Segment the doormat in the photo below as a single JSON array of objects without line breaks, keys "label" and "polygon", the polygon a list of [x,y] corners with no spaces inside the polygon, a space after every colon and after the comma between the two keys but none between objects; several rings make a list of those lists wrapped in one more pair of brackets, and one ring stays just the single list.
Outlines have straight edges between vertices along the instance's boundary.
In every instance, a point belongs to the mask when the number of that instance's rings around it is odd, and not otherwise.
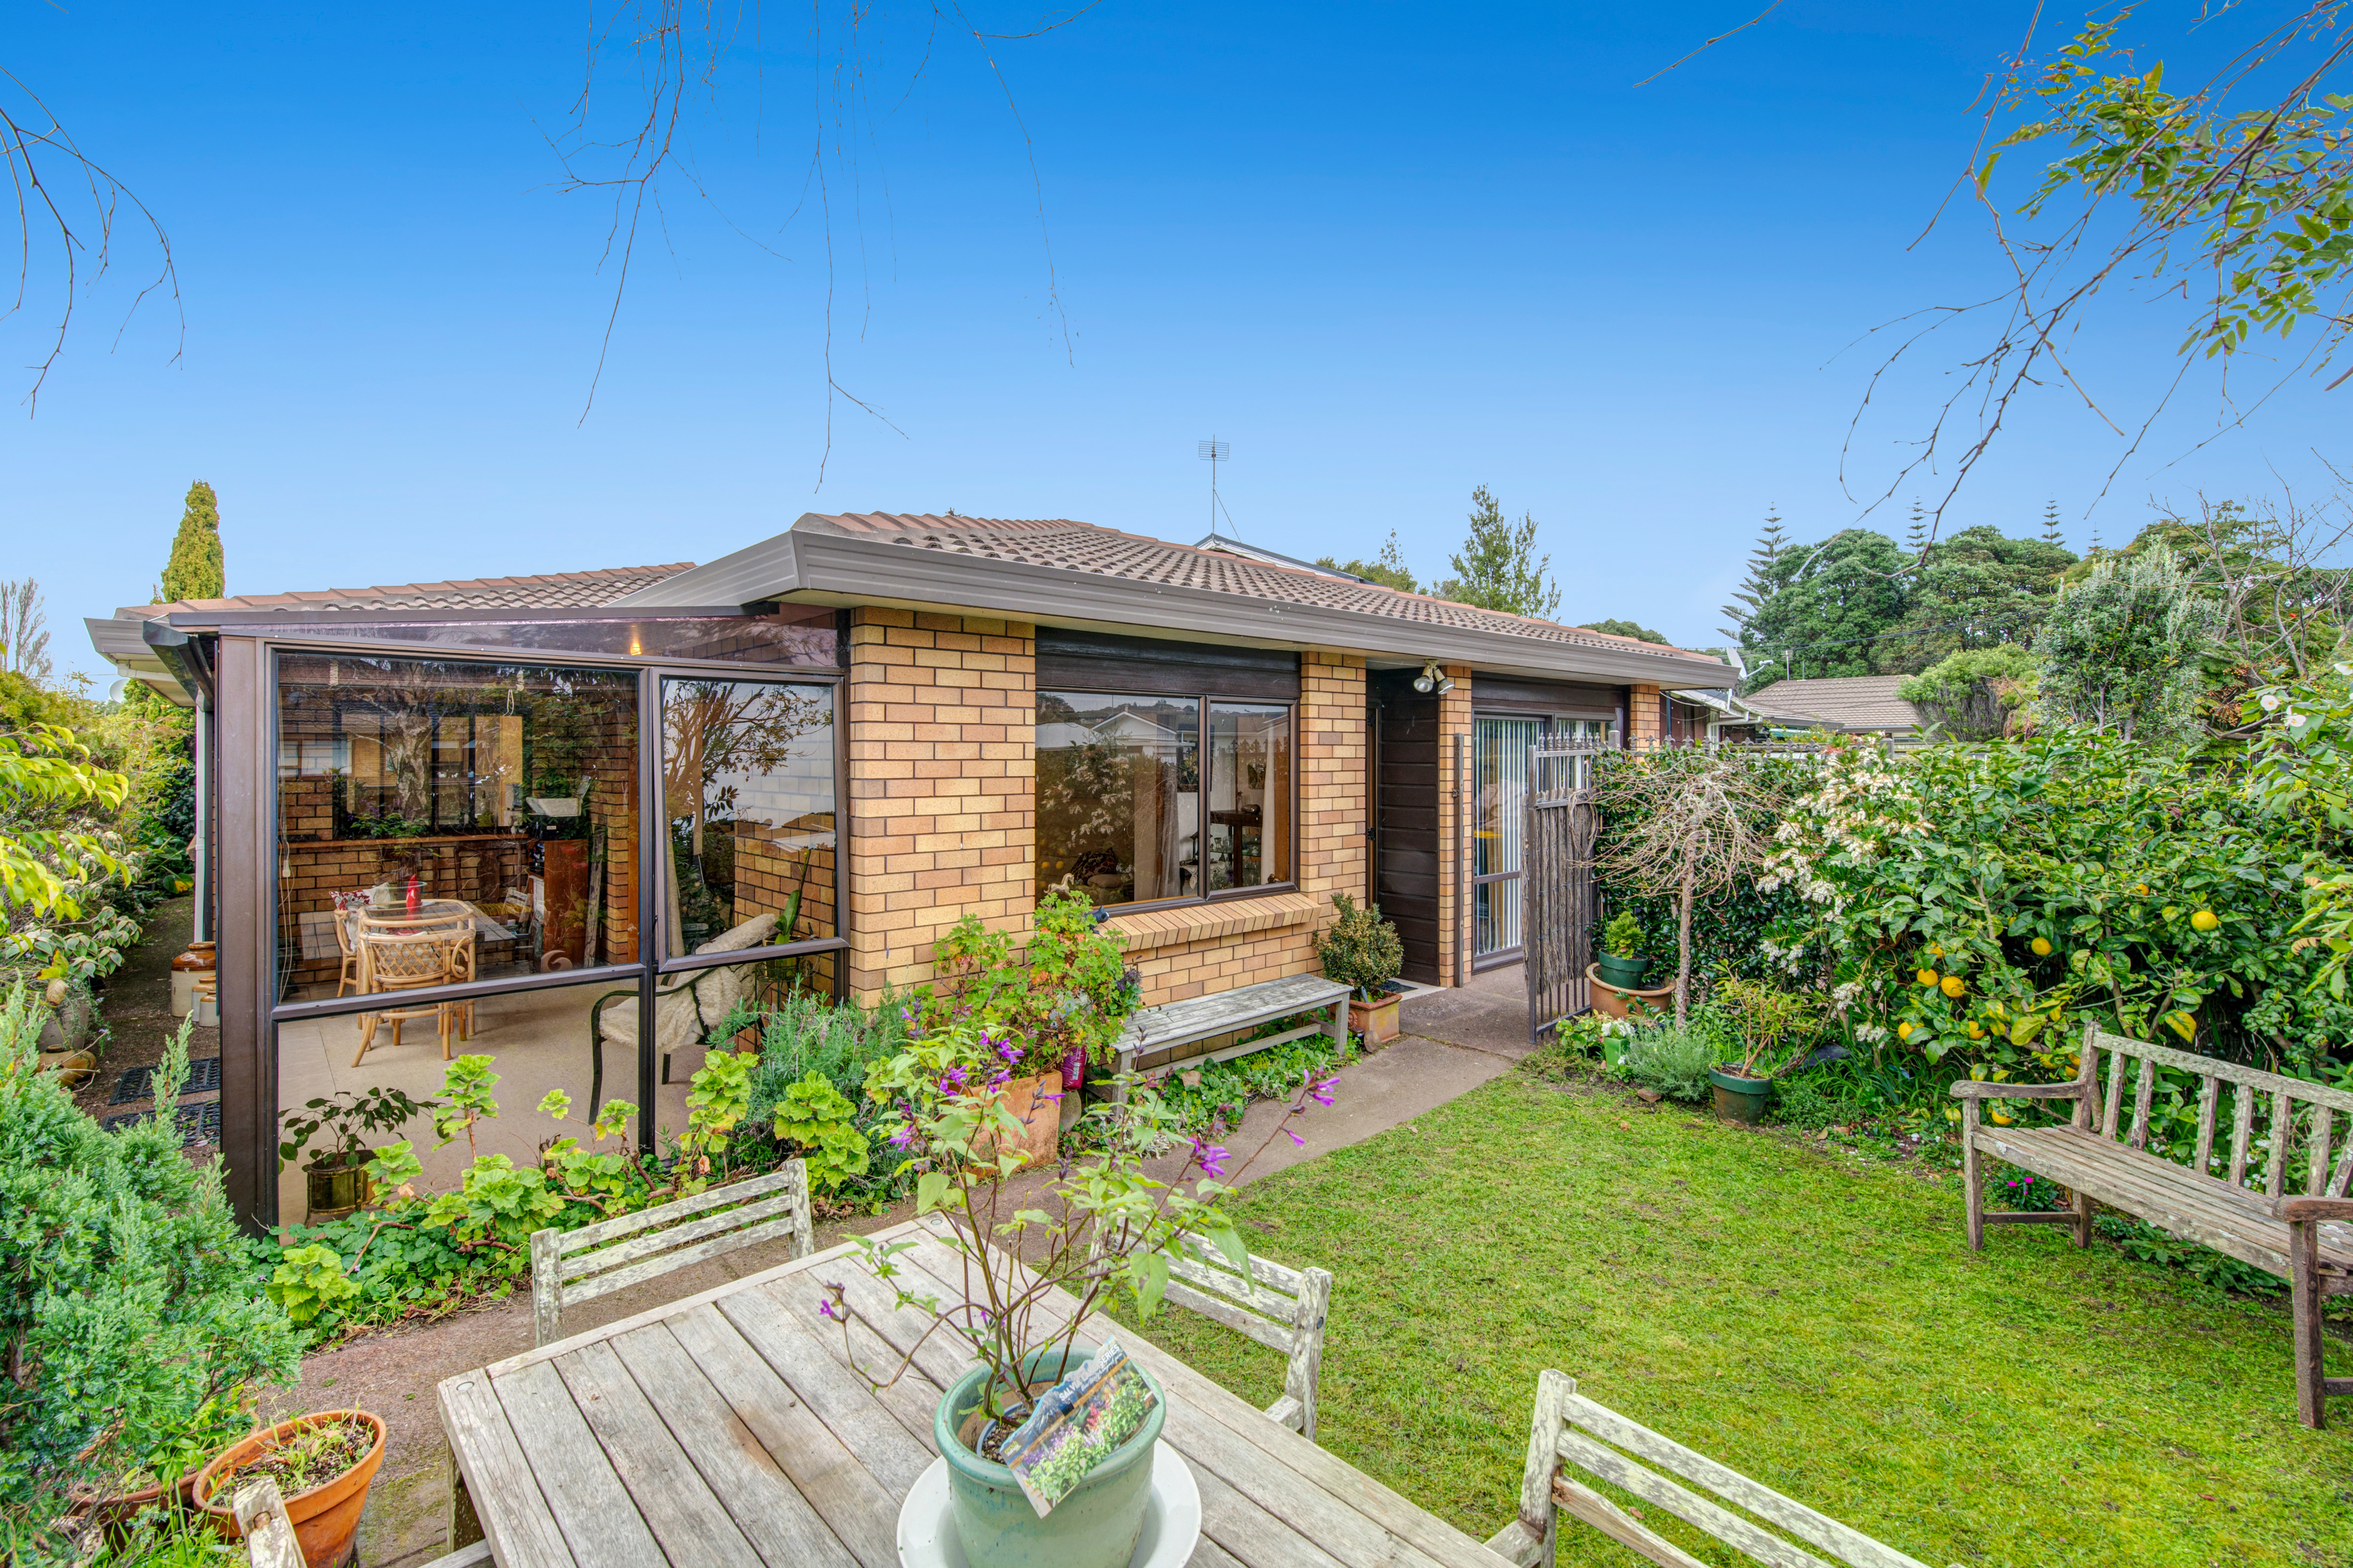
[{"label": "doormat", "polygon": [[[126,1069],[110,1096],[108,1104],[118,1105],[150,1100],[153,1096],[152,1080],[154,1068],[152,1065]],[[219,1056],[190,1059],[188,1076],[182,1087],[181,1095],[218,1091],[221,1086]]]},{"label": "doormat", "polygon": [[[184,1147],[216,1146],[220,1143],[221,1124],[219,1101],[206,1101],[195,1104],[182,1104],[176,1108]],[[143,1119],[149,1112],[132,1112],[105,1118],[100,1121],[100,1131],[112,1131]]]}]

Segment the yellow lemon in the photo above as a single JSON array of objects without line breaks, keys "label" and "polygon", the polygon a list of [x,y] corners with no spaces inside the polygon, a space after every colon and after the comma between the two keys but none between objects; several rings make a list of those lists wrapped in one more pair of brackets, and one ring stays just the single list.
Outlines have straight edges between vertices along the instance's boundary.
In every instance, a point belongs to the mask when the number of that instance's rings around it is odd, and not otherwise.
[{"label": "yellow lemon", "polygon": [[1924,986],[1934,986],[1938,984],[1939,976],[1936,971],[1931,968],[1923,967],[1916,972],[1915,978],[1918,984]]},{"label": "yellow lemon", "polygon": [[1957,998],[1964,994],[1967,989],[1965,981],[1958,975],[1947,975],[1942,979],[1941,989],[1944,994],[1949,997]]},{"label": "yellow lemon", "polygon": [[2137,896],[2147,896],[2150,889],[2145,884],[2136,884],[2135,891]]},{"label": "yellow lemon", "polygon": [[1915,1026],[1912,1022],[1906,1021],[1899,1025],[1897,1032],[1899,1040],[1908,1040],[1915,1030]]},{"label": "yellow lemon", "polygon": [[2035,937],[2030,944],[2031,950],[2036,956],[2049,956],[2053,950],[2052,945],[2047,938]]},{"label": "yellow lemon", "polygon": [[2219,917],[2210,909],[2201,909],[2191,914],[2190,922],[2194,929],[2202,932],[2215,931],[2221,923]]},{"label": "yellow lemon", "polygon": [[1927,950],[1931,956],[1943,956],[1944,951],[1940,944],[1931,944]]},{"label": "yellow lemon", "polygon": [[2005,1126],[2010,1125],[2012,1121],[2011,1116],[1999,1110],[1993,1110],[1989,1112],[1990,1120],[1997,1124]]},{"label": "yellow lemon", "polygon": [[1971,1039],[1979,1039],[1984,1037],[1985,1030],[1977,1021],[1971,1021],[1967,1027],[1967,1033]]}]

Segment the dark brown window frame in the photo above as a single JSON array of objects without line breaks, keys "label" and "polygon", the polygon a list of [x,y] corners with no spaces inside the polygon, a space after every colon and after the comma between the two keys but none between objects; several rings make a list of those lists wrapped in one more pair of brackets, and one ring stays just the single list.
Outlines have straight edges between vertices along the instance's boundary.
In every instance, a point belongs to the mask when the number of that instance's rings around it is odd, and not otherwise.
[{"label": "dark brown window frame", "polygon": [[[1103,918],[1206,905],[1296,891],[1298,887],[1302,737],[1298,717],[1303,701],[1298,697],[1287,699],[1197,690],[1148,692],[1124,688],[1102,688],[1061,681],[1037,688],[1033,697],[1050,691],[1104,697],[1189,699],[1199,703],[1198,725],[1204,770],[1208,765],[1209,705],[1214,702],[1284,707],[1289,711],[1292,746],[1290,865],[1284,880],[1174,898],[1096,906]],[[1033,872],[1033,903],[1048,890],[1038,885]],[[1033,819],[1037,809],[1034,769],[1031,794]]]},{"label": "dark brown window frame", "polygon": [[[653,1039],[659,980],[670,973],[825,952],[847,954],[850,825],[844,668],[822,666],[770,666],[498,647],[469,647],[286,636],[282,621],[268,628],[220,627],[230,639],[251,646],[244,692],[248,717],[239,740],[254,751],[241,784],[259,865],[277,865],[280,755],[276,703],[281,654],[398,658],[414,662],[454,662],[625,669],[636,672],[638,717],[638,960],[631,963],[489,979],[406,994],[417,1002],[454,1001],[606,982],[638,984],[639,1039]],[[660,683],[664,677],[824,685],[834,689],[835,936],[717,954],[667,954],[658,908],[654,856],[668,848],[668,823],[662,818]],[[256,1074],[237,1068],[240,1104],[232,1117],[225,1086],[223,1145],[243,1144],[253,1186],[232,1194],[245,1216],[262,1227],[277,1223],[274,1170],[278,1134],[277,1033],[280,1025],[379,1009],[382,999],[353,996],[287,1002],[277,999],[279,889],[276,875],[250,875],[251,973],[223,987],[224,1026],[235,1020],[254,1041]],[[638,1104],[651,1107],[658,1100],[659,1052],[642,1051],[638,1066]],[[638,1141],[642,1152],[657,1148],[653,1117],[639,1116]],[[837,1001],[847,994],[847,956],[834,963],[833,987]],[[509,617],[489,613],[451,619],[491,624]]]}]

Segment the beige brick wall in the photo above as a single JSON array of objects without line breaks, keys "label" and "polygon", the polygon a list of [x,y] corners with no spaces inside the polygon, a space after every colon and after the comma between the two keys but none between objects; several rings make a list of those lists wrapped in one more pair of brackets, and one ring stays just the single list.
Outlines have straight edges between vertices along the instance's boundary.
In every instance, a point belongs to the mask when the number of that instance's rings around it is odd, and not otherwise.
[{"label": "beige brick wall", "polygon": [[1462,944],[1459,937],[1461,915],[1457,900],[1458,864],[1467,831],[1461,815],[1472,796],[1470,780],[1456,777],[1456,735],[1466,737],[1461,749],[1466,773],[1472,764],[1470,739],[1472,733],[1472,679],[1470,666],[1448,665],[1443,671],[1453,682],[1452,689],[1440,696],[1439,815],[1440,820],[1440,929],[1444,935],[1439,956],[1440,985],[1451,986],[1465,984],[1468,976],[1459,973]]},{"label": "beige brick wall", "polygon": [[1656,685],[1634,684],[1629,687],[1628,742],[1630,749],[1657,746],[1662,739],[1661,688]]},{"label": "beige brick wall", "polygon": [[860,1000],[871,1001],[887,984],[903,988],[930,980],[934,941],[968,911],[1017,936],[1027,931],[1034,881],[1034,628],[1026,623],[867,607],[853,611],[846,697],[849,781],[849,990]]}]

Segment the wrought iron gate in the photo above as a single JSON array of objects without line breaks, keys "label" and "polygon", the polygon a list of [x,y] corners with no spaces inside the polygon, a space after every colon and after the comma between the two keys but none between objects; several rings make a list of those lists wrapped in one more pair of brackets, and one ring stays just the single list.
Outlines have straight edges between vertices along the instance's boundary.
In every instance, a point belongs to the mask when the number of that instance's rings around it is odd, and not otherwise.
[{"label": "wrought iron gate", "polygon": [[1525,979],[1531,1041],[1536,1041],[1558,1020],[1589,1006],[1588,970],[1597,911],[1593,854],[1601,821],[1592,778],[1599,753],[1612,747],[1609,739],[1542,742],[1531,748],[1523,868]]}]

